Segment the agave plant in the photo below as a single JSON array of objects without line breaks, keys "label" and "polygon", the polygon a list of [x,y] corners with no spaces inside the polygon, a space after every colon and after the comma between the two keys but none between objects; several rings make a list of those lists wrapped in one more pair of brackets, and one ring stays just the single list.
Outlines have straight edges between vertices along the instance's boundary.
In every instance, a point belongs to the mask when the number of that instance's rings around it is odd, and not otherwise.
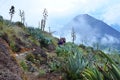
[{"label": "agave plant", "polygon": [[77,52],[81,52],[80,51],[77,45],[71,43],[67,43],[62,46],[60,46],[56,48],[56,52],[59,57],[68,57],[68,56],[73,54]]},{"label": "agave plant", "polygon": [[113,74],[114,79],[119,80],[120,80],[120,70],[117,68],[118,67],[113,64],[111,64],[111,67],[108,67],[110,72],[111,72],[112,76]]},{"label": "agave plant", "polygon": [[86,69],[85,69],[82,74],[84,79],[87,80],[104,80],[103,77],[103,75],[95,68],[92,69],[90,68]]},{"label": "agave plant", "polygon": [[84,80],[120,80],[120,70],[118,66],[118,63],[117,65],[111,57],[110,59],[110,56],[99,50],[94,50],[94,51],[89,50],[87,54],[84,54],[84,52],[85,48],[83,51],[79,49],[79,47],[73,44],[70,44],[68,43],[63,46],[59,47],[58,46],[57,53],[59,53],[58,57],[62,57],[61,64],[61,69],[66,73],[67,79],[68,80],[79,80],[77,79]]},{"label": "agave plant", "polygon": [[76,52],[75,54],[71,55],[68,57],[67,58],[66,62],[64,63],[62,67],[65,72],[67,75],[67,79],[72,80],[80,79],[82,76],[81,74],[82,72],[86,67],[88,63],[86,59],[83,57],[82,53],[80,53]]},{"label": "agave plant", "polygon": [[118,66],[108,55],[101,51],[98,51],[98,55],[101,56],[99,57],[103,59],[103,63],[100,63],[105,65],[104,66],[100,66],[98,63],[96,66],[100,73],[101,72],[102,73],[104,80],[120,80],[120,70]]},{"label": "agave plant", "polygon": [[65,69],[64,69],[67,73],[68,78],[73,79],[71,80],[80,79],[81,75],[81,73],[85,68],[86,67],[88,62],[84,60],[86,59],[83,58],[83,55],[82,57],[80,53],[76,53],[76,55],[72,56],[69,57],[67,63],[66,61]]}]

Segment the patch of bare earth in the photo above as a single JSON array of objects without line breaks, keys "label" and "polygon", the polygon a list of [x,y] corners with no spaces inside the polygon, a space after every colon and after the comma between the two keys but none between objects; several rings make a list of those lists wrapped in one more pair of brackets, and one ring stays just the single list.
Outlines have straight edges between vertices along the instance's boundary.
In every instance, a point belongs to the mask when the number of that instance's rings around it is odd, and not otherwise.
[{"label": "patch of bare earth", "polygon": [[24,74],[22,70],[18,64],[15,58],[14,56],[13,58],[13,53],[10,48],[6,41],[1,38],[0,39],[0,80],[23,80],[23,78]]},{"label": "patch of bare earth", "polygon": [[46,75],[40,76],[36,75],[36,73],[26,73],[26,75],[27,75],[29,80],[62,80],[62,78],[60,74],[58,73],[47,73]]}]

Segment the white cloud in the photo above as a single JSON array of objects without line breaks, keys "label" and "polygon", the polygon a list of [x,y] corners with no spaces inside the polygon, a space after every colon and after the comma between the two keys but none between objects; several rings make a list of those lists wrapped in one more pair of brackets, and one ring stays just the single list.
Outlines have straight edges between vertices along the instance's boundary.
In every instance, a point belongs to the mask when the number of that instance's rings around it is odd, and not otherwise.
[{"label": "white cloud", "polygon": [[116,4],[112,6],[111,6],[107,9],[106,10],[106,11],[103,15],[103,17],[104,21],[108,23],[109,25],[114,24],[119,24],[120,26],[120,11],[119,13],[120,9],[120,3],[119,3],[117,4]]},{"label": "white cloud", "polygon": [[105,34],[101,40],[101,43],[104,44],[110,44],[119,43],[119,40],[116,38],[112,36],[106,34],[106,36]]},{"label": "white cloud", "polygon": [[[3,5],[4,0],[2,0],[0,4],[3,4],[2,7],[0,5],[0,15],[3,15],[4,17],[9,19],[9,16],[8,11],[11,5],[15,5],[16,13],[13,20],[19,20],[18,11],[20,9],[24,10],[26,15],[26,20],[28,23],[29,24],[34,25],[38,25],[38,21],[40,21],[42,16],[42,12],[44,8],[47,8],[49,16],[48,17],[49,21],[54,23],[50,23],[53,24],[64,25],[66,23],[67,25],[68,20],[72,19],[75,16],[82,13],[95,14],[97,14],[99,12],[103,14],[96,15],[100,17],[102,16],[103,20],[107,22],[108,23],[120,23],[117,21],[120,21],[119,19],[120,15],[118,11],[119,11],[120,8],[119,3],[120,5],[120,0],[13,0],[15,1],[6,0],[6,1]],[[60,21],[60,24],[58,21],[56,24],[56,20]],[[116,13],[114,16],[113,13]],[[95,17],[97,16],[92,15]],[[104,11],[106,13],[104,14]],[[64,21],[61,20],[64,19]],[[61,23],[62,21],[63,23],[63,24]],[[66,18],[66,22],[65,20]],[[116,5],[117,4],[119,5]],[[113,8],[110,8],[111,7]]]}]

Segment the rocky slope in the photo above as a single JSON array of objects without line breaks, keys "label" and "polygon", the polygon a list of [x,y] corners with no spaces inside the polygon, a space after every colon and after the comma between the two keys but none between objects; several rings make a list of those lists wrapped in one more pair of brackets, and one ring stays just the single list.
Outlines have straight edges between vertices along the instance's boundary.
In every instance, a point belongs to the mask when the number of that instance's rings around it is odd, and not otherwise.
[{"label": "rocky slope", "polygon": [[11,51],[9,46],[8,45],[5,41],[5,39],[4,41],[1,37],[0,40],[0,80],[24,80],[23,77],[24,79],[24,74],[17,62],[14,56],[13,57],[13,52]]},{"label": "rocky slope", "polygon": [[[2,19],[0,22],[0,80],[44,80],[40,78],[42,77],[38,77],[39,75],[39,71],[42,70],[45,74],[46,75],[52,74],[48,72],[48,69],[50,68],[45,68],[44,69],[44,65],[48,67],[48,65],[47,61],[49,56],[48,55],[50,52],[55,50],[55,46],[57,45],[57,40],[52,35],[47,32],[41,31],[40,29],[31,27],[25,26],[20,22],[12,22],[12,23],[7,20]],[[42,67],[43,65],[43,68],[40,67]],[[36,74],[37,72],[37,76]],[[53,74],[52,76],[54,76]],[[50,75],[49,77],[51,77]]]}]

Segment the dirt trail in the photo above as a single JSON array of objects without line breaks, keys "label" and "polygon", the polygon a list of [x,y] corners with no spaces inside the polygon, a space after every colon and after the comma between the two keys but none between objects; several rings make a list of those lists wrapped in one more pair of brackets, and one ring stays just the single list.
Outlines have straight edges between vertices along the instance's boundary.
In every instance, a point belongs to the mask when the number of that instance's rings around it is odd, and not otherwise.
[{"label": "dirt trail", "polygon": [[33,50],[28,50],[30,51],[26,51],[18,54],[15,54],[16,58],[18,61],[25,60],[26,55],[31,53]]},{"label": "dirt trail", "polygon": [[[28,78],[28,80],[63,80],[60,78],[61,76],[55,73],[46,73],[46,75],[38,77],[39,73],[38,71],[36,72],[31,73],[33,72],[26,72],[26,74]],[[21,52],[23,53],[16,54],[16,58],[18,61],[19,63],[21,60],[25,60],[26,55],[31,53],[34,51],[32,50],[28,50],[30,51]],[[46,52],[49,58],[50,57],[55,57],[56,55],[55,51],[51,51],[53,52]],[[40,67],[44,66],[45,65],[41,65]],[[46,64],[46,66],[47,66],[47,65]]]}]

